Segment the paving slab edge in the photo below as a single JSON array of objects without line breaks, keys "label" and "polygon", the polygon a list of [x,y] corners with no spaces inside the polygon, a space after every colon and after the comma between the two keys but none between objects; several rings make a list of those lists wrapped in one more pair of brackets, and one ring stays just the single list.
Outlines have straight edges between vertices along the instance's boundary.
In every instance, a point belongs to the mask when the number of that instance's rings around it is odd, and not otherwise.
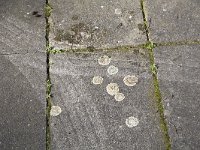
[{"label": "paving slab edge", "polygon": [[46,36],[45,34],[46,42],[46,69],[47,73],[46,82],[46,149],[49,150],[51,149],[51,138],[50,121],[50,116],[51,104],[52,106],[51,101],[51,87],[52,87],[50,75],[50,49],[51,49],[49,45],[49,37],[50,27],[49,18],[51,14],[52,8],[50,5],[48,0],[46,0],[46,4],[44,9],[45,11],[46,27]]},{"label": "paving slab edge", "polygon": [[[100,52],[119,51],[121,52],[134,51],[138,49],[146,49],[149,43],[149,41],[146,42],[146,43],[138,45],[123,45],[115,47],[107,48],[88,48],[72,49],[56,49],[53,47],[49,46],[49,52],[50,54],[65,53],[89,53]],[[195,40],[193,41],[182,41],[166,42],[162,42],[158,43],[154,42],[151,41],[151,42],[154,46],[154,48],[158,47],[171,46],[193,45],[200,45],[200,40]]]},{"label": "paving slab edge", "polygon": [[154,54],[154,49],[156,45],[150,40],[150,32],[148,27],[149,27],[147,19],[147,14],[145,4],[145,0],[140,0],[141,2],[141,6],[143,14],[145,26],[146,28],[146,34],[148,42],[148,44],[146,46],[147,50],[148,48],[150,63],[150,67],[153,79],[154,89],[154,95],[156,103],[157,109],[158,115],[159,113],[160,121],[160,128],[163,134],[163,138],[166,150],[171,150],[171,142],[168,129],[168,125],[164,115],[164,109],[163,102],[159,86],[159,83],[157,75],[157,68],[155,63]]},{"label": "paving slab edge", "polygon": [[166,150],[171,150],[171,142],[169,134],[168,130],[169,131],[168,125],[166,119],[164,115],[164,109],[162,97],[159,85],[159,83],[157,75],[157,69],[154,58],[154,48],[153,44],[150,43],[148,50],[149,49],[150,68],[152,74],[154,87],[154,98],[156,102],[157,110],[158,113],[160,118],[160,127],[163,134],[164,143],[165,143]]}]

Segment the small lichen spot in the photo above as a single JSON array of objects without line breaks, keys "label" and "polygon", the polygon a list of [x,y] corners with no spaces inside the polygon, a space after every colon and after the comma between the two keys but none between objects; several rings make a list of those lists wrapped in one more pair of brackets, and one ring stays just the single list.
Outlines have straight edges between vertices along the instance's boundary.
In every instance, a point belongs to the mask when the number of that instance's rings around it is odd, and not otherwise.
[{"label": "small lichen spot", "polygon": [[126,124],[129,128],[136,127],[139,123],[139,122],[138,118],[136,118],[132,116],[130,117],[128,117],[125,122]]},{"label": "small lichen spot", "polygon": [[108,94],[113,96],[119,92],[119,87],[117,83],[111,83],[107,85],[106,89]]},{"label": "small lichen spot", "polygon": [[135,83],[138,83],[138,78],[134,75],[129,75],[125,76],[123,80],[125,84],[125,85],[129,86],[133,86],[137,84]]},{"label": "small lichen spot", "polygon": [[92,80],[92,83],[96,85],[104,83],[103,82],[103,78],[100,76],[94,76]]},{"label": "small lichen spot", "polygon": [[62,111],[60,107],[58,106],[52,106],[51,108],[50,115],[53,116],[58,116]]},{"label": "small lichen spot", "polygon": [[118,73],[118,68],[112,65],[108,67],[107,71],[109,75],[113,75],[117,73]]},{"label": "small lichen spot", "polygon": [[121,101],[125,99],[125,95],[122,93],[117,93],[117,95],[116,93],[114,97],[116,101]]},{"label": "small lichen spot", "polygon": [[109,65],[111,61],[111,57],[110,59],[109,57],[105,55],[98,58],[98,63],[101,65]]},{"label": "small lichen spot", "polygon": [[117,8],[115,10],[115,14],[120,15],[122,13],[121,9]]}]

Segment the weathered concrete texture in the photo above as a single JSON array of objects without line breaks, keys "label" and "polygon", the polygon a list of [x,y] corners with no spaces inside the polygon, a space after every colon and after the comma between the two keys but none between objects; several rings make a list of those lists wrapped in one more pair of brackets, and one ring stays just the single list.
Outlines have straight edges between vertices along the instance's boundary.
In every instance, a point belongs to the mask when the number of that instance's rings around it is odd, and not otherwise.
[{"label": "weathered concrete texture", "polygon": [[[77,54],[73,53],[69,54],[57,54],[51,56],[52,65],[50,70],[51,74],[51,79],[53,86],[52,92],[53,96],[52,102],[53,106],[57,106],[61,107],[62,111],[60,115],[51,117],[52,146],[52,150],[124,150],[143,150],[147,149],[151,150],[160,149],[164,149],[164,146],[157,116],[154,101],[152,98],[153,86],[151,75],[149,72],[149,64],[147,56],[143,55],[145,51],[141,53],[129,52],[122,52],[87,54]],[[111,82],[119,84],[119,91],[125,95],[125,99],[122,101],[116,101],[115,98],[107,93],[106,86]],[[135,86],[131,87],[124,85],[123,78],[127,75],[136,75],[139,81]],[[107,66],[98,65],[98,58],[104,55],[111,56],[111,63]],[[126,125],[126,119],[131,116],[138,118],[139,124],[134,127],[130,128]],[[108,75],[107,68],[111,65],[118,67],[118,73],[114,75]],[[92,82],[92,78],[97,75],[103,77],[103,83],[99,85],[94,85]]]},{"label": "weathered concrete texture", "polygon": [[198,0],[172,0],[174,1],[166,0],[146,0],[146,5],[145,5],[147,9],[148,20],[152,20],[150,22],[150,32],[151,36],[150,37],[153,41],[158,42],[180,41],[183,40],[193,40],[200,39],[200,1]]},{"label": "weathered concrete texture", "polygon": [[[0,124],[0,150],[46,150],[46,119],[45,115],[46,87],[46,69],[45,36],[45,21],[43,11],[45,0],[19,0],[15,1],[11,0],[1,0],[0,3],[0,72]],[[32,15],[33,11],[38,11]]]},{"label": "weathered concrete texture", "polygon": [[[44,8],[45,4],[45,0],[19,0],[15,1],[11,0],[1,0],[0,3],[0,36],[1,54],[6,54],[21,53],[25,54],[26,53],[45,52],[45,27]],[[35,11],[39,12],[37,13],[34,16],[33,13]]]},{"label": "weathered concrete texture", "polygon": [[155,54],[156,62],[158,65],[158,71],[159,81],[161,89],[165,107],[165,115],[168,123],[169,129],[169,133],[171,138],[172,144],[172,150],[190,150],[199,149],[200,145],[199,141],[200,133],[199,134],[200,126],[200,112],[199,108],[200,104],[200,69],[200,59],[199,61],[200,55],[200,46],[178,46],[176,47],[164,47],[155,49]]},{"label": "weathered concrete texture", "polygon": [[143,20],[142,13],[140,5],[140,0],[117,0],[113,1],[101,0],[83,0],[85,1],[77,0],[62,0],[58,1],[52,0],[48,0],[53,9],[50,19],[51,26],[50,37],[50,44],[56,48],[68,49],[69,48],[79,48],[92,46],[93,47],[112,47],[118,45],[126,45],[130,44],[134,45],[143,43],[146,41],[146,37],[144,33]]},{"label": "weathered concrete texture", "polygon": [[45,110],[45,87],[46,71],[45,54],[32,55],[30,54],[25,55],[0,55],[0,80],[1,78],[0,87],[0,125],[1,130],[0,133],[0,150],[20,150],[24,149],[29,150],[34,150],[38,149],[45,150],[45,131],[46,127]]}]

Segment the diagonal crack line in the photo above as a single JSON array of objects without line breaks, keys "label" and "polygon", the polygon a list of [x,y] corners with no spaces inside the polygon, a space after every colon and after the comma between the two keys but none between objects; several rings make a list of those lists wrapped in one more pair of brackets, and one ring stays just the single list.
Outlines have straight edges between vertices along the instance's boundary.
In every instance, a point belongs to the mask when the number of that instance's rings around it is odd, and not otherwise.
[{"label": "diagonal crack line", "polygon": [[152,74],[154,86],[154,92],[156,104],[159,115],[159,121],[161,130],[163,134],[163,137],[165,145],[166,150],[171,150],[171,144],[170,137],[168,131],[168,126],[166,120],[165,121],[164,110],[163,103],[161,94],[159,86],[159,83],[157,75],[157,69],[155,63],[154,57],[154,53],[153,49],[155,48],[156,44],[153,43],[150,39],[150,33],[148,27],[147,17],[145,11],[145,4],[144,0],[140,0],[141,4],[142,11],[143,15],[144,24],[146,29],[146,34],[148,42],[148,44],[146,46],[149,52],[150,66],[150,67]]}]

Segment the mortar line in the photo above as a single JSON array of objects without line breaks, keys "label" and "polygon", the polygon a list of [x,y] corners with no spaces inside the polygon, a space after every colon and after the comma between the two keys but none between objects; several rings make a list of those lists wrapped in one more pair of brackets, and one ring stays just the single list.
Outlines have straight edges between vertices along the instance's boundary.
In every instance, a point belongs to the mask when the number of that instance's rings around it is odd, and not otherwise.
[{"label": "mortar line", "polygon": [[163,102],[160,90],[158,78],[157,73],[157,69],[155,63],[154,53],[153,49],[155,48],[155,44],[150,40],[150,33],[148,27],[147,17],[145,11],[145,4],[144,0],[140,0],[141,4],[142,11],[143,15],[144,23],[146,29],[146,33],[147,39],[149,43],[146,47],[147,48],[149,52],[150,66],[152,74],[154,86],[154,91],[156,103],[160,119],[160,126],[163,136],[166,150],[171,150],[171,144],[170,137],[168,132],[168,128],[167,121],[165,119],[164,113],[164,109]]},{"label": "mortar line", "polygon": [[184,40],[180,41],[176,41],[166,42],[160,42],[154,43],[156,47],[169,46],[176,46],[187,45],[185,46],[190,45],[200,45],[200,40],[192,40],[190,41]]},{"label": "mortar line", "polygon": [[50,122],[50,118],[51,102],[51,86],[50,69],[50,63],[49,59],[50,55],[49,46],[49,34],[50,28],[49,19],[51,11],[52,8],[50,6],[48,0],[46,0],[45,11],[46,28],[46,36],[45,34],[46,42],[46,69],[47,73],[46,82],[46,150],[50,150],[51,148],[51,137]]},{"label": "mortar line", "polygon": [[140,2],[142,13],[144,26],[147,39],[147,41],[150,41],[149,34],[148,26],[148,22],[146,16],[144,8],[144,0],[140,0]]},{"label": "mortar line", "polygon": [[200,45],[200,40],[188,41],[182,41],[166,42],[159,42],[157,43],[150,40],[147,41],[148,42],[138,45],[120,45],[115,47],[107,48],[92,48],[94,49],[89,48],[85,48],[69,49],[54,49],[52,46],[52,48],[49,52],[53,54],[60,53],[68,53],[72,52],[77,53],[85,52],[89,53],[96,52],[102,52],[123,51],[130,51],[138,49],[145,49],[146,47],[149,43],[151,41],[152,44],[153,42],[154,47],[159,47],[168,46],[166,47],[173,46],[185,46],[196,45]]}]

